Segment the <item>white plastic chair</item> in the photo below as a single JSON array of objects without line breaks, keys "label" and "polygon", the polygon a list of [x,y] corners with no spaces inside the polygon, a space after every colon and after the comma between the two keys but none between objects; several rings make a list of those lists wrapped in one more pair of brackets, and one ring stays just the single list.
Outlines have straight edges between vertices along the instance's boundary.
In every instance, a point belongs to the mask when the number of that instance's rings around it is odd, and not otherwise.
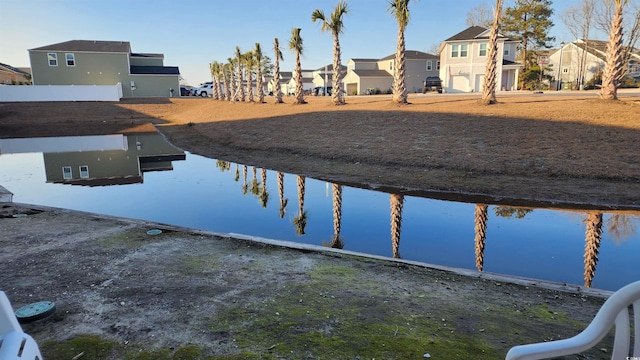
[{"label": "white plastic chair", "polygon": [[0,359],[5,360],[42,360],[42,356],[35,340],[29,335],[24,333],[16,317],[8,298],[4,292],[0,290]]},{"label": "white plastic chair", "polygon": [[[602,306],[592,321],[585,330],[573,337],[561,340],[517,346],[510,349],[506,356],[506,360],[531,360],[542,359],[580,353],[598,344],[608,333],[611,327],[615,325],[615,338],[611,359],[627,359],[631,356],[640,358],[640,280],[623,287],[611,295]],[[634,340],[633,353],[631,355],[629,306],[633,305],[634,323]]]}]

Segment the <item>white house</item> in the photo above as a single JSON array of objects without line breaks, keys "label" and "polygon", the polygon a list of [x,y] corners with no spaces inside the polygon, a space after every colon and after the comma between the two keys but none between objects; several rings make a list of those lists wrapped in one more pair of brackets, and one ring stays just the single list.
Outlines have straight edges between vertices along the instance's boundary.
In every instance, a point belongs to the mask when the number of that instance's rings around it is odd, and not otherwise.
[{"label": "white house", "polygon": [[[445,92],[481,92],[485,75],[487,56],[487,49],[490,30],[477,26],[472,26],[444,41],[440,48],[440,68],[439,75],[443,82],[443,88]],[[500,35],[498,39],[497,74],[496,90],[517,90],[517,82],[519,71],[523,65],[515,62],[517,41]]]}]

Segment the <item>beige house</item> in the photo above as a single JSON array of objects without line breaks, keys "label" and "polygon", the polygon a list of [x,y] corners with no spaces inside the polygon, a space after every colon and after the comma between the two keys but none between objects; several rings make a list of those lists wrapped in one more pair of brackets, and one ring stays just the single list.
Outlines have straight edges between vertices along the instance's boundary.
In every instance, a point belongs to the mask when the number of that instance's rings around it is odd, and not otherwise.
[{"label": "beige house", "polygon": [[[312,81],[314,85],[314,89],[317,88],[332,87],[333,79],[333,63],[328,65],[324,66],[313,71],[313,79]],[[347,66],[341,65],[340,71],[345,75],[346,73]],[[318,92],[321,96],[324,90]]]},{"label": "beige house", "polygon": [[122,84],[123,97],[161,97],[180,96],[179,85],[179,67],[168,67],[163,64],[164,54],[133,53],[129,42],[119,41],[72,40],[28,50],[31,64],[33,85],[111,85]]},{"label": "beige house", "polygon": [[[606,59],[606,52],[607,42],[598,40],[584,40],[580,39],[571,43],[565,44],[551,53],[549,56],[549,67],[553,70],[552,77],[556,80],[550,85],[555,89],[579,89],[580,85],[584,85],[594,78],[597,74],[603,70]],[[636,79],[636,81],[640,81],[640,50],[634,48],[631,52],[630,58],[627,64],[627,75]]]},{"label": "beige house", "polygon": [[29,68],[17,68],[6,64],[0,63],[0,84],[31,84],[31,76]]},{"label": "beige house", "polygon": [[[347,63],[347,73],[342,82],[347,95],[361,95],[373,93],[391,93],[391,89],[393,84],[393,77],[395,62],[395,53],[381,59],[368,59],[358,58],[350,59]],[[405,50],[405,83],[409,92],[414,93],[421,92],[426,77],[431,76],[438,76],[438,71],[440,67],[440,63],[439,58],[435,55],[413,50]]]},{"label": "beige house", "polygon": [[[450,93],[471,92],[481,92],[485,75],[487,56],[487,49],[490,30],[477,26],[472,26],[444,41],[440,48],[440,68],[439,75],[443,82],[443,90]],[[517,90],[517,80],[522,64],[515,62],[516,53],[518,41],[499,35],[498,40],[497,73],[496,90]]]}]

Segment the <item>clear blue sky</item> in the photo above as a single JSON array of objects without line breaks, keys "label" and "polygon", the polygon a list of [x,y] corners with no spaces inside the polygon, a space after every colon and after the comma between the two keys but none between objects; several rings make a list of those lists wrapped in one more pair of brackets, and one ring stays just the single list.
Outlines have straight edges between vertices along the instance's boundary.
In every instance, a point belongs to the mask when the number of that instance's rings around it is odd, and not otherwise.
[{"label": "clear blue sky", "polygon": [[[95,40],[130,41],[133,52],[164,53],[166,66],[178,66],[187,84],[195,85],[210,80],[208,64],[215,60],[222,62],[234,55],[236,45],[244,52],[253,48],[256,42],[261,43],[263,52],[273,58],[273,39],[278,37],[285,61],[281,63],[281,71],[292,71],[294,66],[294,54],[287,48],[292,27],[300,27],[304,45],[304,53],[301,61],[303,69],[316,69],[332,63],[332,34],[320,31],[320,24],[311,22],[311,14],[317,7],[329,15],[339,0],[56,0],[0,0],[0,62],[19,67],[29,67],[28,49],[71,40]],[[388,0],[348,0],[350,12],[344,19],[345,29],[340,38],[343,64],[350,58],[380,58],[395,53],[397,27],[394,18],[387,12]],[[443,40],[465,29],[466,13],[480,3],[493,4],[494,0],[422,0],[410,3],[411,20],[405,34],[407,49],[427,52]],[[577,4],[580,0],[554,0],[554,25],[551,34],[559,41],[574,41],[558,17],[568,7]],[[505,6],[511,6],[514,0],[505,0]]]}]

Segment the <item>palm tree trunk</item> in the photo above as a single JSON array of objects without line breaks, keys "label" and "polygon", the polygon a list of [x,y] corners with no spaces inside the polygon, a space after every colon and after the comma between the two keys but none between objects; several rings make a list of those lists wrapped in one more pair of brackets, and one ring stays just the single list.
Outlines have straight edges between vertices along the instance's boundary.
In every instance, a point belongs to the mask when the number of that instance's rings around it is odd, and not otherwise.
[{"label": "palm tree trunk", "polygon": [[342,75],[340,67],[341,50],[339,40],[339,34],[336,32],[333,33],[334,43],[333,70],[332,77],[332,100],[335,105],[341,105],[345,104],[344,96],[341,90],[341,85]]},{"label": "palm tree trunk", "polygon": [[247,177],[248,168],[247,165],[244,165],[243,168],[243,182],[242,189],[243,195],[246,195],[248,190]]},{"label": "palm tree trunk", "polygon": [[284,198],[284,173],[280,172],[277,172],[276,177],[277,175],[277,184],[280,202],[280,206],[279,211],[280,218],[284,218],[285,215],[285,211],[288,200]]},{"label": "palm tree trunk", "polygon": [[296,88],[295,92],[296,96],[296,104],[302,104],[306,103],[304,99],[303,86],[302,80],[303,80],[302,76],[302,72],[300,58],[300,53],[296,52],[295,68],[296,70]]},{"label": "palm tree trunk", "polygon": [[230,75],[230,82],[231,86],[229,100],[231,102],[236,102],[237,100],[237,91],[236,84],[235,73],[232,68]]},{"label": "palm tree trunk", "polygon": [[487,105],[496,103],[496,91],[497,65],[497,55],[498,47],[497,40],[499,27],[499,23],[502,5],[502,0],[496,0],[496,7],[494,13],[494,19],[490,33],[487,52],[487,60],[483,88],[482,103]]},{"label": "palm tree trunk", "polygon": [[252,69],[253,68],[248,68],[247,71],[247,85],[248,101],[250,102],[254,102],[253,91]]},{"label": "palm tree trunk", "polygon": [[404,104],[408,103],[407,98],[407,92],[405,80],[405,42],[404,31],[400,27],[398,31],[397,48],[395,57],[394,72],[393,95],[394,102]]},{"label": "palm tree trunk", "polygon": [[305,185],[305,177],[298,175],[297,177],[298,193],[299,213],[293,221],[296,228],[296,233],[299,235],[305,235],[306,220],[307,216],[304,210]]},{"label": "palm tree trunk", "polygon": [[391,228],[391,233],[393,256],[395,258],[401,258],[399,250],[401,231],[402,214],[404,198],[404,195],[396,194],[391,194],[390,197]]},{"label": "palm tree trunk", "polygon": [[595,272],[598,259],[599,250],[602,234],[603,217],[602,213],[592,212],[587,213],[586,226],[585,255],[584,253],[584,273],[585,287],[591,287]]},{"label": "palm tree trunk", "polygon": [[617,100],[617,89],[623,73],[624,72],[622,40],[622,26],[623,0],[616,0],[616,6],[614,15],[611,26],[607,48],[605,66],[603,71],[602,84],[600,95],[602,99],[609,100]]},{"label": "palm tree trunk", "polygon": [[479,272],[483,270],[484,251],[486,238],[486,232],[488,217],[488,206],[484,204],[476,204],[475,211],[475,244],[476,266]]},{"label": "palm tree trunk", "polygon": [[332,184],[332,190],[333,194],[332,198],[333,202],[333,214],[334,236],[331,242],[330,247],[335,248],[339,248],[341,249],[345,246],[340,236],[341,229],[342,207],[342,185]]},{"label": "palm tree trunk", "polygon": [[283,103],[282,94],[280,83],[279,59],[276,53],[276,57],[274,65],[274,76],[273,80],[274,82],[273,86],[273,90],[275,101],[276,104],[280,104]]},{"label": "palm tree trunk", "polygon": [[258,101],[260,103],[265,103],[264,98],[265,96],[263,87],[262,74],[260,60],[258,63],[256,82]]}]

